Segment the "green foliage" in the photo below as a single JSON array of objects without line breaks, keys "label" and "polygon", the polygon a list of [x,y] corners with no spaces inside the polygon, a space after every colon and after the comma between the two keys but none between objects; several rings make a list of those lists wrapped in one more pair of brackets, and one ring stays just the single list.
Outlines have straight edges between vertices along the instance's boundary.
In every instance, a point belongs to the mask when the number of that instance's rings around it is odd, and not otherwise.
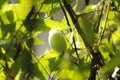
[{"label": "green foliage", "polygon": [[[78,0],[15,0],[17,1],[11,0],[10,4],[7,0],[1,0],[0,3],[0,80],[34,80],[32,79],[39,80],[95,80],[104,80],[111,79],[112,74],[114,71],[115,67],[120,67],[119,56],[120,58],[120,34],[119,36],[120,30],[120,10],[119,8],[120,4],[120,0],[103,0],[103,2],[99,1],[95,4],[83,5],[85,6],[82,10],[78,10],[80,6],[78,6],[84,4]],[[67,48],[62,52],[57,52],[52,49],[47,49],[39,56],[35,56],[36,52],[34,48],[38,45],[41,46],[47,43],[38,38],[39,33],[49,32],[51,30],[57,30],[62,32],[65,36],[67,44]],[[60,13],[64,16],[57,16],[62,18],[60,21],[56,21],[54,18],[58,11],[64,11]],[[116,80],[117,76],[112,79]],[[41,13],[45,13],[44,17]],[[71,8],[69,4],[73,5]],[[56,41],[60,42],[59,40]],[[76,1],[76,3],[73,2]]]},{"label": "green foliage", "polygon": [[[47,19],[44,20],[40,19],[32,19],[34,20],[25,21],[24,23],[26,27],[29,31],[34,31],[32,30],[37,31],[49,31],[51,29],[55,29],[59,30],[68,29],[69,27],[68,26],[56,21],[51,20]],[[53,26],[53,24],[54,24],[54,25]],[[63,25],[64,25],[64,26],[63,27]]]},{"label": "green foliage", "polygon": [[0,3],[0,9],[2,6],[7,0],[1,0]]}]

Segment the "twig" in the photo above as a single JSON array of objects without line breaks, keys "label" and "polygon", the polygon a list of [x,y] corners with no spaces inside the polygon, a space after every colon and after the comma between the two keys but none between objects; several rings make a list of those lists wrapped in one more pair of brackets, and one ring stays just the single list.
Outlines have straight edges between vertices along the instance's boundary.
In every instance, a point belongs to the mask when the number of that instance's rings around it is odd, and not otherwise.
[{"label": "twig", "polygon": [[108,4],[106,14],[105,19],[104,28],[101,33],[100,36],[100,38],[97,44],[98,47],[100,45],[102,40],[104,36],[105,31],[107,26],[107,21],[110,8],[110,0],[108,0]]},{"label": "twig", "polygon": [[[67,15],[60,1],[60,5],[65,16],[67,23],[70,28],[70,32],[72,32],[72,30],[70,26],[71,26],[68,19]],[[76,43],[75,38],[73,35],[73,39],[72,37],[73,41],[73,42],[75,49],[76,55],[79,62],[80,64],[80,60],[79,55],[77,49],[77,47],[75,41]]]},{"label": "twig", "polygon": [[99,12],[101,10],[93,10],[91,11],[90,11],[82,13],[76,15],[78,18],[87,14],[92,13]]},{"label": "twig", "polygon": [[11,79],[14,80],[15,78],[15,77],[12,72],[8,65],[6,58],[5,59],[5,67],[6,71]]},{"label": "twig", "polygon": [[85,0],[85,5],[89,5],[89,0]]},{"label": "twig", "polygon": [[84,42],[85,45],[88,49],[92,55],[93,57],[97,57],[96,56],[93,50],[92,49],[92,48],[85,37],[85,36],[78,22],[77,17],[73,10],[72,9],[72,8],[69,3],[68,5],[67,2],[64,0],[63,1],[64,5],[68,12],[72,20],[74,25],[75,25],[75,29],[76,28],[78,33],[82,38]]},{"label": "twig", "polygon": [[92,47],[88,42],[90,41],[87,41],[87,40],[84,33],[83,32],[78,22],[78,21],[77,17],[70,4],[67,4],[66,0],[62,0],[64,5],[70,16],[74,25],[75,25],[75,29],[76,28],[79,35],[81,36],[86,47],[89,51],[91,54],[93,58],[91,64],[91,68],[89,80],[92,79],[90,80],[95,80],[96,78],[96,76],[95,76],[97,72],[98,69],[103,66],[103,63],[102,63],[100,55],[102,55],[98,52],[94,52]]}]

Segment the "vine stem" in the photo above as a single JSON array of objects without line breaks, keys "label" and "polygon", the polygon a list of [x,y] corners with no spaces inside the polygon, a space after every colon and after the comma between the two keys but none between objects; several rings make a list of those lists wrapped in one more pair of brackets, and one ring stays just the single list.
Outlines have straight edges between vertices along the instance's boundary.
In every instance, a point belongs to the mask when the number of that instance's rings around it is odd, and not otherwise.
[{"label": "vine stem", "polygon": [[96,55],[92,48],[85,37],[85,36],[78,22],[78,21],[77,17],[75,13],[70,5],[71,4],[67,4],[66,0],[62,0],[64,5],[70,16],[74,25],[75,25],[75,27],[79,35],[81,36],[86,47],[95,59]]},{"label": "vine stem", "polygon": [[69,5],[71,4],[67,4],[66,0],[62,0],[64,5],[70,16],[74,25],[75,25],[75,27],[78,33],[82,38],[84,42],[86,47],[88,48],[91,53],[91,54],[95,55],[93,54],[94,52],[88,42],[86,38],[85,39],[85,35],[84,35],[82,30],[77,20],[78,20],[76,15],[71,6]]},{"label": "vine stem", "polygon": [[[67,23],[70,28],[70,32],[72,32],[72,30],[70,26],[71,26],[66,13],[60,1],[60,5],[65,16]],[[80,60],[79,55],[77,49],[75,38],[73,35],[73,39],[72,37],[73,41],[73,42],[75,49],[76,55],[79,62],[80,64]]]},{"label": "vine stem", "polygon": [[97,70],[101,69],[99,68],[102,67],[104,63],[103,64],[101,54],[99,50],[95,51],[94,51],[92,46],[91,46],[89,42],[86,38],[84,33],[83,32],[79,23],[78,22],[78,18],[76,14],[73,10],[70,4],[67,3],[66,0],[62,0],[63,3],[70,16],[75,27],[78,33],[81,37],[86,47],[92,56],[92,58],[93,58],[91,62],[91,66],[90,75],[88,80],[95,80],[96,78]]},{"label": "vine stem", "polygon": [[107,9],[105,17],[104,28],[101,33],[100,36],[100,38],[97,44],[98,47],[100,45],[102,40],[104,36],[105,31],[107,26],[107,21],[109,13],[110,7],[110,0],[108,0],[107,4],[108,2],[107,7]]}]

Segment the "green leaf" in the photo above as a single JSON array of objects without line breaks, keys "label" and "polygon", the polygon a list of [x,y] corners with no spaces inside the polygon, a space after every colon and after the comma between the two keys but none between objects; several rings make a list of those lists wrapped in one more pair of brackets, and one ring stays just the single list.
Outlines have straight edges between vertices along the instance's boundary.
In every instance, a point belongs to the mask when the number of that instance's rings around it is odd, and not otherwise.
[{"label": "green leaf", "polygon": [[7,17],[10,22],[13,22],[14,20],[14,15],[12,10],[8,11],[7,10],[6,15]]},{"label": "green leaf", "polygon": [[[74,25],[69,14],[67,12],[67,17],[72,28]],[[65,16],[64,16],[61,22],[63,25],[66,25],[67,23]]]},{"label": "green leaf", "polygon": [[[59,0],[51,0],[47,1],[49,0],[45,0],[42,2],[47,4],[50,3],[59,3],[61,1]],[[66,0],[68,3],[72,2],[74,0]]]},{"label": "green leaf", "polygon": [[101,52],[103,57],[105,60],[105,61],[109,61],[111,58],[111,57],[115,55],[114,47],[113,42],[108,43],[108,39],[107,41],[105,40],[103,40],[104,43],[103,44],[105,45],[101,45],[99,48]]},{"label": "green leaf", "polygon": [[20,0],[20,3],[16,4],[9,4],[4,7],[5,11],[9,6],[9,9],[12,9],[14,13],[15,20],[19,20],[17,19],[22,20],[24,20],[28,14],[31,9],[31,8],[33,5],[33,4],[32,0]]},{"label": "green leaf", "polygon": [[59,0],[44,0],[43,3],[47,4],[54,3],[59,3]]},{"label": "green leaf", "polygon": [[59,22],[53,20],[45,19],[46,20],[38,19],[34,19],[32,20],[28,20],[24,21],[25,26],[28,30],[29,31],[34,31],[32,30],[39,31],[48,31],[52,29],[62,30],[70,28],[66,25],[64,25]]},{"label": "green leaf", "polygon": [[52,15],[60,9],[60,7],[59,3],[53,3],[49,4],[43,4],[41,8],[40,12],[46,12],[48,16],[54,16]]},{"label": "green leaf", "polygon": [[94,28],[93,23],[94,25],[94,23],[91,17],[90,18],[90,14],[89,16],[87,15],[85,16],[81,16],[83,17],[79,18],[79,22],[81,26],[82,30],[85,35],[84,37],[85,37],[89,44],[91,44],[91,47],[93,45],[94,41],[94,30],[93,32]]},{"label": "green leaf", "polygon": [[35,39],[31,38],[27,40],[26,43],[29,49],[31,49],[33,46],[34,40]]},{"label": "green leaf", "polygon": [[[0,49],[0,60],[4,59],[4,51],[2,47]],[[1,69],[1,65],[0,67]]]},{"label": "green leaf", "polygon": [[40,58],[46,60],[49,62],[49,65],[47,65],[49,68],[51,73],[52,72],[55,70],[57,69],[55,69],[58,64],[58,60],[59,62],[58,58],[59,54],[56,52],[52,50],[48,52],[44,52],[46,53]]},{"label": "green leaf", "polygon": [[40,80],[46,80],[45,77],[41,71],[39,70],[38,63],[34,63],[33,65],[32,63],[31,72],[30,74],[33,78],[36,77]]},{"label": "green leaf", "polygon": [[[11,69],[14,75],[16,76],[20,70],[24,73],[25,72],[25,73],[29,73],[29,72],[31,68],[32,63],[31,65],[31,59],[32,59],[30,54],[29,51],[25,50],[24,49],[21,53],[23,54],[20,54],[14,63],[12,64]],[[22,76],[22,73],[21,74]],[[24,74],[24,75],[25,75],[26,74]]]},{"label": "green leaf", "polygon": [[[34,63],[38,63],[39,70],[41,71],[44,76],[48,76],[48,74],[47,73],[49,73],[50,74],[52,72],[57,64],[56,63],[58,57],[58,53],[52,50],[51,51],[47,51],[40,58],[33,58],[33,61]],[[46,73],[46,72],[48,72]],[[39,61],[38,61],[39,60]]]},{"label": "green leaf", "polygon": [[2,6],[7,0],[1,0],[0,3],[0,10]]},{"label": "green leaf", "polygon": [[38,11],[47,13],[47,16],[51,16],[49,17],[54,16],[52,15],[60,9],[59,0],[37,0],[35,1],[34,2],[34,6],[37,13]]},{"label": "green leaf", "polygon": [[[59,0],[44,0],[38,3],[42,4],[41,5],[40,13],[41,12],[46,12],[49,17],[50,15],[50,17],[54,15],[54,13],[55,13],[59,10],[60,10]],[[70,3],[74,0],[67,0],[68,3]],[[36,9],[38,10],[40,5],[34,7],[38,8]]]},{"label": "green leaf", "polygon": [[[8,33],[12,35],[15,31],[15,23],[10,23],[12,24],[8,24],[4,25],[4,23],[1,27],[3,38],[5,38],[6,37]],[[10,37],[10,36],[9,35],[9,37]]]},{"label": "green leaf", "polygon": [[1,19],[2,21],[1,22],[6,25],[6,24],[10,24],[10,22],[7,17],[7,14],[6,13],[8,12],[1,14]]},{"label": "green leaf", "polygon": [[34,40],[34,45],[43,44],[45,43],[42,41],[37,37],[35,37]]},{"label": "green leaf", "polygon": [[103,71],[106,73],[112,71],[114,71],[114,69],[116,66],[120,66],[120,61],[119,60],[120,58],[120,54],[119,53],[115,56],[107,63],[106,64],[103,68]]},{"label": "green leaf", "polygon": [[3,36],[1,28],[1,24],[0,27],[0,32],[1,36],[0,34],[0,40]]},{"label": "green leaf", "polygon": [[53,50],[49,50],[51,51],[47,51],[40,57],[46,59],[57,58],[59,56],[58,52],[57,52]]},{"label": "green leaf", "polygon": [[114,14],[114,11],[110,11],[109,14],[108,19],[110,20],[114,20],[115,16],[119,13]]},{"label": "green leaf", "polygon": [[7,46],[9,43],[10,45],[11,40],[0,40],[0,46],[1,48]]},{"label": "green leaf", "polygon": [[9,0],[8,2],[9,4],[16,3],[20,3],[20,0]]},{"label": "green leaf", "polygon": [[116,0],[118,4],[119,7],[120,5],[120,0]]}]

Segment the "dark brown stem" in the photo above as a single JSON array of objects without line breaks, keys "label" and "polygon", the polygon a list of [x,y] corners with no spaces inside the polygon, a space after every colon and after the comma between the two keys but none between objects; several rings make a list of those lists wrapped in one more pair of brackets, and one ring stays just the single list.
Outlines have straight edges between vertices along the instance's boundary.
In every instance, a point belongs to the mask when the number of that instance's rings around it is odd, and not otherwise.
[{"label": "dark brown stem", "polygon": [[7,73],[12,80],[14,80],[15,77],[12,72],[8,65],[7,61],[6,60],[5,58],[5,68]]},{"label": "dark brown stem", "polygon": [[64,5],[70,16],[74,25],[75,25],[75,27],[78,33],[82,38],[85,44],[85,45],[93,56],[94,58],[95,55],[93,50],[92,49],[92,48],[85,37],[85,35],[83,33],[82,29],[81,29],[79,24],[78,21],[77,17],[72,8],[69,3],[68,5],[67,2],[64,0],[63,1]]},{"label": "dark brown stem", "polygon": [[89,0],[85,0],[85,5],[89,5]]},{"label": "dark brown stem", "polygon": [[78,22],[78,18],[74,11],[73,10],[70,4],[67,3],[66,0],[62,0],[64,5],[70,16],[74,25],[75,25],[75,27],[79,35],[81,36],[86,47],[89,51],[91,54],[93,58],[91,63],[91,67],[89,80],[95,80],[96,78],[96,76],[95,76],[97,72],[98,69],[103,66],[103,63],[100,56],[102,54],[97,51],[95,53],[91,45],[87,42],[90,42],[88,41],[87,40]]},{"label": "dark brown stem", "polygon": [[[73,42],[76,54],[77,57],[80,64],[80,60],[79,55],[77,49],[75,38],[74,35],[72,39],[73,39]],[[68,19],[67,15],[61,3],[60,4],[60,5],[65,16],[67,23],[69,27],[71,26]],[[70,32],[72,32],[72,29],[70,27]]]}]

